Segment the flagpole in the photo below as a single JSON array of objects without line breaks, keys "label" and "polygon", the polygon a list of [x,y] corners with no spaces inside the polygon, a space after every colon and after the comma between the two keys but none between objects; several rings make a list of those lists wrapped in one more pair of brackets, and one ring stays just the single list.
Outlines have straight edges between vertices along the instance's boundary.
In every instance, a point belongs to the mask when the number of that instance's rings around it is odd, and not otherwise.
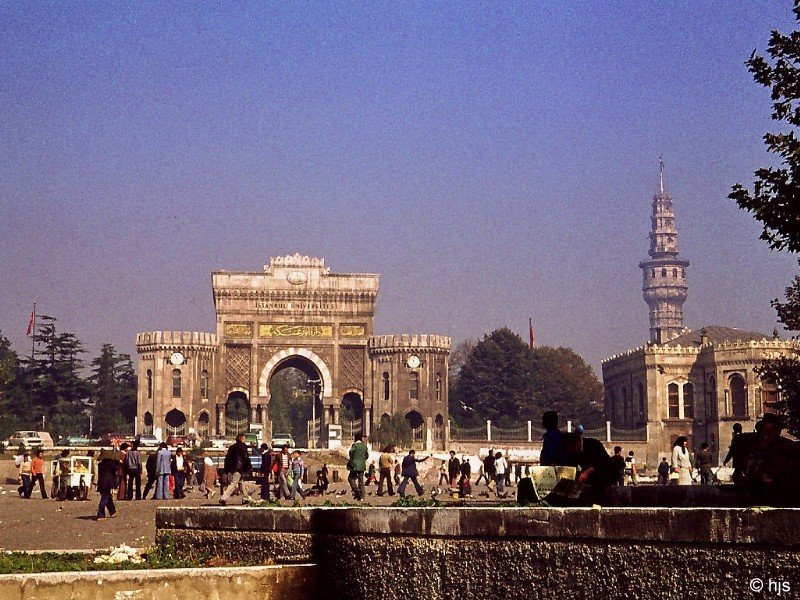
[{"label": "flagpole", "polygon": [[31,369],[34,365],[35,351],[35,339],[36,317],[36,302],[33,302],[33,309],[32,313],[33,317],[33,323],[31,331],[31,341],[32,345],[31,362]]}]

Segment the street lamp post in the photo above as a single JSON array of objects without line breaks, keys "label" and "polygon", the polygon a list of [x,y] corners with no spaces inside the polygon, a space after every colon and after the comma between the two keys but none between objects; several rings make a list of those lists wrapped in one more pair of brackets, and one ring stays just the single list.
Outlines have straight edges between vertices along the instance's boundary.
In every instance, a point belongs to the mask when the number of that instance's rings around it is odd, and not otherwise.
[{"label": "street lamp post", "polygon": [[[312,379],[308,378],[308,384],[311,385],[312,413],[312,426],[311,430],[312,436],[316,427],[316,388],[317,384],[322,385],[322,379]],[[316,444],[316,439],[315,438],[313,442],[309,440],[311,446],[312,442],[314,448]]]}]

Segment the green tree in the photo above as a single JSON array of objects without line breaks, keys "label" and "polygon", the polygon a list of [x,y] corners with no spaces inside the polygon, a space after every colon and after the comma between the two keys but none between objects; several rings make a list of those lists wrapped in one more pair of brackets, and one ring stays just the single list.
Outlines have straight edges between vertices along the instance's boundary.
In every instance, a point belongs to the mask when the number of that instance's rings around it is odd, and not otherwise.
[{"label": "green tree", "polygon": [[405,418],[400,412],[391,416],[383,415],[380,422],[370,436],[370,441],[376,443],[381,447],[389,446],[410,447],[412,440],[412,431]]},{"label": "green tree", "polygon": [[20,376],[22,372],[18,355],[12,348],[9,340],[0,332],[0,437],[6,437],[19,427],[19,419],[12,408],[20,392]]},{"label": "green tree", "polygon": [[43,314],[40,318],[34,338],[36,348],[34,356],[28,359],[26,371],[22,376],[22,384],[26,394],[16,399],[25,405],[17,408],[25,416],[24,420],[27,426],[39,426],[43,416],[47,428],[57,436],[83,431],[86,427],[86,419],[82,412],[84,407],[83,402],[89,398],[91,387],[88,381],[81,377],[80,372],[85,366],[80,356],[86,352],[81,342],[71,333],[59,333],[56,328],[56,319]]},{"label": "green tree", "polygon": [[590,428],[600,427],[604,421],[603,412],[603,387],[593,370],[583,359],[570,348],[541,346],[533,350],[534,359],[532,372],[534,401],[525,417],[539,424],[543,411],[554,410],[562,416],[581,423]]},{"label": "green tree", "polygon": [[[797,138],[796,129],[800,124],[800,29],[787,34],[773,31],[767,48],[769,59],[754,51],[746,64],[756,82],[771,90],[772,118],[786,128],[782,133],[767,132],[763,138],[769,152],[778,158],[778,165],[757,169],[752,192],[740,184],[734,186],[729,197],[743,209],[752,213],[763,226],[761,237],[772,249],[800,253],[800,142]],[[759,371],[764,380],[778,385],[781,392],[781,400],[775,408],[785,413],[788,418],[788,430],[795,435],[800,435],[800,363],[795,356],[765,362]],[[788,331],[800,331],[800,276],[796,276],[786,291],[786,303],[777,299],[772,302],[777,311],[779,320]],[[796,21],[800,23],[800,1],[795,0],[793,10]]]},{"label": "green tree", "polygon": [[136,379],[130,356],[126,354],[118,354],[112,344],[103,344],[100,355],[91,362],[92,374],[89,379],[92,383],[93,391],[92,396],[94,403],[94,430],[100,432],[128,432],[132,430],[132,422],[135,416],[136,406]]},{"label": "green tree", "polygon": [[460,426],[473,426],[489,418],[501,427],[517,426],[523,420],[538,421],[545,410],[556,410],[563,416],[594,426],[602,422],[602,386],[594,373],[581,357],[568,348],[538,347],[532,350],[518,335],[506,327],[494,331],[475,345],[461,369],[451,397],[451,413]]}]

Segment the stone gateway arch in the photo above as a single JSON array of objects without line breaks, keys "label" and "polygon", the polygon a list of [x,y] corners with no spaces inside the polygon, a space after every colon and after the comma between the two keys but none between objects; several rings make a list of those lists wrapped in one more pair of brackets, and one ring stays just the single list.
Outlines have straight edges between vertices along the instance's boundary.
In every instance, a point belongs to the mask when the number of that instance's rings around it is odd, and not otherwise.
[{"label": "stone gateway arch", "polygon": [[265,440],[273,435],[269,415],[271,378],[284,369],[292,366],[306,375],[319,401],[317,435],[324,438],[329,425],[339,425],[342,406],[358,405],[361,417],[355,428],[345,429],[345,438],[359,432],[368,435],[385,415],[405,414],[421,447],[445,448],[447,416],[447,379],[450,338],[437,335],[373,335],[375,305],[379,289],[378,274],[331,273],[322,259],[297,255],[272,258],[262,271],[244,272],[218,271],[211,274],[216,317],[216,333],[158,331],[139,333],[136,338],[139,357],[137,430],[165,435],[193,433],[202,438],[212,434],[232,435],[245,430],[263,430]]}]

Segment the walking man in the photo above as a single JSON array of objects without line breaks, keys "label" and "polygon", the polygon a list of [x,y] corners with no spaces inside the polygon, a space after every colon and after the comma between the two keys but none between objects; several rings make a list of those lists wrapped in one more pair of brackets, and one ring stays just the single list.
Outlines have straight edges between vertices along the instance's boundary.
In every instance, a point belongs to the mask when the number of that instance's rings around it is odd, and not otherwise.
[{"label": "walking man", "polygon": [[97,520],[101,520],[105,519],[107,509],[108,515],[112,518],[116,516],[116,510],[113,499],[113,490],[118,487],[119,483],[118,477],[119,471],[118,466],[119,462],[114,451],[104,450],[100,452],[100,463],[98,469],[98,474],[97,487],[100,497],[97,515]]},{"label": "walking man", "polygon": [[171,473],[171,454],[166,443],[162,442],[159,447],[156,459],[156,490],[154,499],[159,500],[164,500],[168,499],[169,476]]},{"label": "walking man", "polygon": [[450,457],[447,464],[449,480],[449,485],[452,487],[456,486],[458,479],[460,464],[457,458],[454,450],[450,450]]},{"label": "walking man", "polygon": [[261,500],[270,500],[270,476],[272,468],[272,458],[269,444],[263,442],[260,447],[261,453],[261,465],[259,470],[262,476],[260,495]]},{"label": "walking man", "polygon": [[699,451],[696,456],[696,465],[700,472],[701,485],[711,485],[713,482],[713,473],[712,468],[713,458],[708,443],[703,442]]},{"label": "walking man", "polygon": [[46,491],[44,479],[44,469],[43,450],[40,449],[35,452],[33,459],[31,461],[31,478],[29,486],[25,494],[25,498],[30,498],[34,487],[37,481],[38,481],[40,488],[42,499],[47,499],[48,497]]},{"label": "walking man", "polygon": [[174,499],[182,499],[186,496],[183,491],[184,485],[188,474],[190,470],[190,464],[184,455],[183,448],[179,447],[176,451],[176,455],[171,459],[171,472],[174,478],[175,484],[173,494]]},{"label": "walking man", "polygon": [[[157,476],[156,472],[157,458],[157,452],[149,453],[145,463],[145,468],[147,479],[143,494],[141,499],[146,499],[149,492],[155,486],[157,492]],[[155,490],[153,498],[155,499]]]},{"label": "walking man", "polygon": [[379,459],[379,480],[377,494],[379,496],[384,496],[383,486],[386,481],[389,496],[394,496],[394,493],[392,481],[392,468],[394,460],[392,454],[391,455],[392,447],[386,445]]},{"label": "walking man", "polygon": [[405,497],[405,490],[409,479],[413,483],[418,496],[422,496],[424,492],[423,486],[418,481],[418,476],[417,463],[426,461],[430,456],[420,459],[415,459],[415,451],[412,447],[403,459],[402,464],[402,474],[403,478],[398,488],[398,493],[401,498]]},{"label": "walking man", "polygon": [[141,456],[138,447],[138,442],[134,441],[131,447],[128,451],[125,457],[125,470],[128,476],[128,481],[126,491],[126,500],[134,500],[134,485],[135,487],[135,500],[141,500],[141,469],[142,471]]},{"label": "walking man", "polygon": [[240,433],[237,437],[236,442],[230,446],[226,455],[224,466],[225,471],[228,477],[229,484],[218,502],[222,505],[226,505],[228,500],[236,488],[242,487],[242,492],[247,496],[241,481],[243,474],[253,471],[248,452],[245,433]]},{"label": "walking man", "polygon": [[364,480],[364,473],[366,470],[366,465],[369,455],[369,450],[364,442],[362,434],[357,434],[349,453],[349,459],[347,467],[349,471],[348,480],[355,499],[358,501],[363,501],[365,495]]}]

